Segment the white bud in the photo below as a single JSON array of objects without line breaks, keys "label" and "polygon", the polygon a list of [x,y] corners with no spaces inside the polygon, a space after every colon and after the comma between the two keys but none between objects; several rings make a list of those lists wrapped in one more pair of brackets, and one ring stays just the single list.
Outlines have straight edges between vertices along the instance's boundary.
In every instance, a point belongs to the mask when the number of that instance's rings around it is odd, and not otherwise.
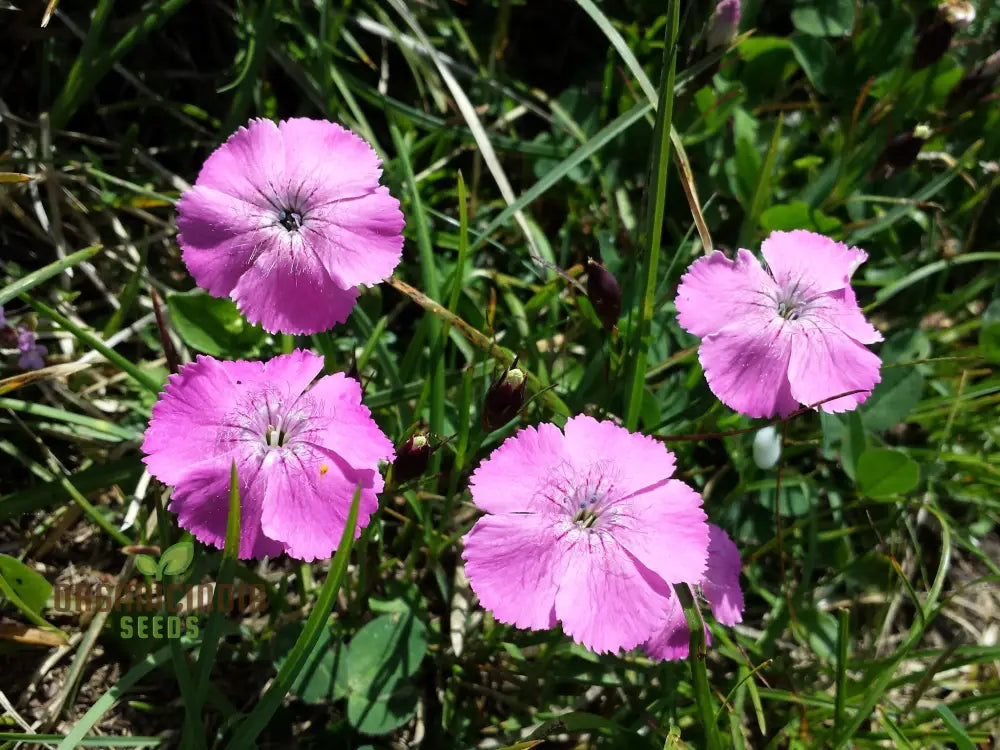
[{"label": "white bud", "polygon": [[781,438],[775,426],[769,426],[761,429],[755,434],[753,442],[753,460],[760,469],[771,469],[777,464],[781,454]]}]

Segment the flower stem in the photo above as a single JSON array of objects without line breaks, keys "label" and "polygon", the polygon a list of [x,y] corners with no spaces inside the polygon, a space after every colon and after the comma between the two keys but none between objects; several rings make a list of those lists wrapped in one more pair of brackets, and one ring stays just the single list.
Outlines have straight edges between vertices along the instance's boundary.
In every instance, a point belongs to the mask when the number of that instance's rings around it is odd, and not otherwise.
[{"label": "flower stem", "polygon": [[705,663],[707,649],[704,625],[700,612],[687,585],[681,584],[673,588],[682,603],[690,632],[688,661],[691,669],[692,682],[698,715],[703,728],[705,739],[704,746],[708,750],[719,750],[723,747],[716,722],[716,713],[713,706],[713,700]]},{"label": "flower stem", "polygon": [[651,334],[650,323],[654,313],[657,279],[671,148],[670,139],[679,24],[679,0],[669,0],[663,60],[663,67],[658,94],[657,113],[653,140],[654,148],[649,191],[647,195],[647,224],[644,237],[645,257],[641,287],[642,295],[638,319],[634,328],[632,340],[633,356],[625,422],[629,431],[637,428],[644,394],[648,352]]}]

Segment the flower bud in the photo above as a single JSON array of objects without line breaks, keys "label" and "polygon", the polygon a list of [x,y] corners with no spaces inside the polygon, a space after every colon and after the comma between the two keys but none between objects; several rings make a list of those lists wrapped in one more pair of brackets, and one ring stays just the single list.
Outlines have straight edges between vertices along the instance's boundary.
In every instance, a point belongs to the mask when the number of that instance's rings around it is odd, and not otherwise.
[{"label": "flower bud", "polygon": [[728,45],[738,32],[741,15],[741,0],[719,0],[711,19],[706,38],[706,47],[709,52],[718,47]]},{"label": "flower bud", "polygon": [[964,75],[949,95],[948,104],[949,108],[966,107],[970,106],[992,93],[1000,76],[1000,51],[996,51],[974,69]]},{"label": "flower bud", "polygon": [[877,165],[889,167],[891,171],[906,169],[915,161],[929,134],[929,129],[925,126],[919,126],[912,131],[909,131],[893,137],[878,158]]},{"label": "flower bud", "polygon": [[767,426],[758,431],[754,436],[752,450],[753,460],[758,467],[765,470],[770,469],[777,465],[781,452],[781,437],[774,426]]},{"label": "flower bud", "polygon": [[516,367],[516,362],[491,386],[486,395],[484,406],[483,418],[485,426],[490,430],[495,430],[512,420],[518,413],[523,405],[526,386],[526,380],[524,372]]},{"label": "flower bud", "polygon": [[417,434],[412,436],[397,450],[395,459],[393,463],[393,480],[396,484],[400,484],[422,475],[426,471],[432,450],[427,435]]},{"label": "flower bud", "polygon": [[605,329],[609,331],[615,329],[622,310],[622,293],[618,280],[601,264],[590,259],[588,263],[587,286],[587,295]]},{"label": "flower bud", "polygon": [[911,69],[916,71],[934,64],[946,54],[950,47],[955,27],[945,14],[934,12],[922,24],[914,51]]}]

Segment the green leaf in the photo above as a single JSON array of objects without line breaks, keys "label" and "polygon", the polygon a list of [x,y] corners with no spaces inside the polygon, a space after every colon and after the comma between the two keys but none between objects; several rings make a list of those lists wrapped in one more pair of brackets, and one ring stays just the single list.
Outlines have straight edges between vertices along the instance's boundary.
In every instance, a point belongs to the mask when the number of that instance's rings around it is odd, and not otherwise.
[{"label": "green leaf", "polygon": [[392,682],[381,692],[373,697],[355,693],[348,695],[347,714],[349,722],[360,732],[371,735],[386,734],[407,722],[415,714],[418,698],[418,693],[415,687],[407,680]]},{"label": "green leaf", "polygon": [[846,474],[853,479],[856,479],[856,469],[859,458],[866,449],[868,444],[866,432],[859,413],[855,410],[843,415],[838,415],[845,429],[842,436],[841,457],[842,465]]},{"label": "green leaf", "polygon": [[52,593],[52,586],[43,576],[15,558],[4,554],[0,554],[0,575],[25,606],[36,614],[40,614]]},{"label": "green leaf", "polygon": [[213,356],[236,355],[251,355],[267,334],[259,327],[250,325],[241,315],[232,300],[217,298],[202,292],[184,292],[170,295],[167,300],[172,322],[178,333],[186,344],[199,351]]},{"label": "green leaf", "polygon": [[856,473],[856,479],[860,493],[873,497],[880,497],[905,494],[918,486],[920,475],[918,464],[902,452],[884,448],[873,448],[862,453],[858,461]]},{"label": "green leaf", "polygon": [[[330,628],[324,628],[292,685],[291,691],[306,703],[316,704],[344,697],[348,694],[347,679],[347,650],[343,643],[338,642],[334,643]],[[280,670],[302,631],[302,623],[292,623],[278,632],[274,640],[275,657],[274,666]]]},{"label": "green leaf", "polygon": [[135,561],[136,569],[145,576],[153,576],[157,575],[158,566],[156,560],[151,556],[143,554],[138,554]]},{"label": "green leaf", "polygon": [[851,31],[854,23],[854,5],[853,0],[809,0],[808,4],[801,2],[791,12],[791,20],[797,30],[807,35],[819,37],[842,36]]},{"label": "green leaf", "polygon": [[877,385],[872,394],[859,409],[862,422],[866,429],[877,432],[889,429],[904,421],[912,410],[920,400],[923,388],[924,378],[921,372],[914,366],[905,366],[892,368],[884,371],[882,381]]},{"label": "green leaf", "polygon": [[411,613],[383,615],[366,624],[351,640],[348,647],[348,686],[351,692],[360,693],[380,692],[379,686],[383,683],[411,676],[417,672],[427,648],[426,630],[422,622],[414,617]]},{"label": "green leaf", "polygon": [[194,557],[194,545],[189,541],[182,541],[173,545],[163,552],[160,558],[159,567],[161,574],[172,575],[178,575],[184,572],[190,565]]},{"label": "green leaf", "polygon": [[791,203],[774,205],[768,208],[761,213],[759,220],[762,229],[766,231],[805,229],[825,234],[835,233],[842,225],[838,219],[831,217],[812,207],[804,201],[796,201]]},{"label": "green leaf", "polygon": [[791,39],[793,52],[797,61],[814,87],[821,93],[827,94],[831,85],[832,72],[836,62],[836,54],[831,44],[824,39],[812,36],[796,36]]},{"label": "green leaf", "polygon": [[427,648],[426,630],[422,622],[410,612],[380,616],[363,627],[354,637],[348,646],[346,663],[348,699],[348,719],[358,730],[370,734],[385,734],[409,720],[416,707],[416,691],[407,679],[417,672]]},{"label": "green leaf", "polygon": [[982,326],[980,331],[979,342],[983,357],[992,362],[1000,363],[1000,299],[994,299],[983,313]]}]

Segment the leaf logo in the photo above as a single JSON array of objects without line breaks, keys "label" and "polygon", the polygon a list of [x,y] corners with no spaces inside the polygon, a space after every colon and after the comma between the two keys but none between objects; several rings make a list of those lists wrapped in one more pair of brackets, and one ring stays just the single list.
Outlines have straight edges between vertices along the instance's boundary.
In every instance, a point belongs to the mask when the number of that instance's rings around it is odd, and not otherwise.
[{"label": "leaf logo", "polygon": [[194,549],[192,542],[183,541],[175,544],[168,548],[160,555],[159,562],[150,555],[140,554],[136,555],[136,567],[142,575],[152,576],[158,581],[162,580],[164,575],[179,575],[188,569],[193,561]]}]

